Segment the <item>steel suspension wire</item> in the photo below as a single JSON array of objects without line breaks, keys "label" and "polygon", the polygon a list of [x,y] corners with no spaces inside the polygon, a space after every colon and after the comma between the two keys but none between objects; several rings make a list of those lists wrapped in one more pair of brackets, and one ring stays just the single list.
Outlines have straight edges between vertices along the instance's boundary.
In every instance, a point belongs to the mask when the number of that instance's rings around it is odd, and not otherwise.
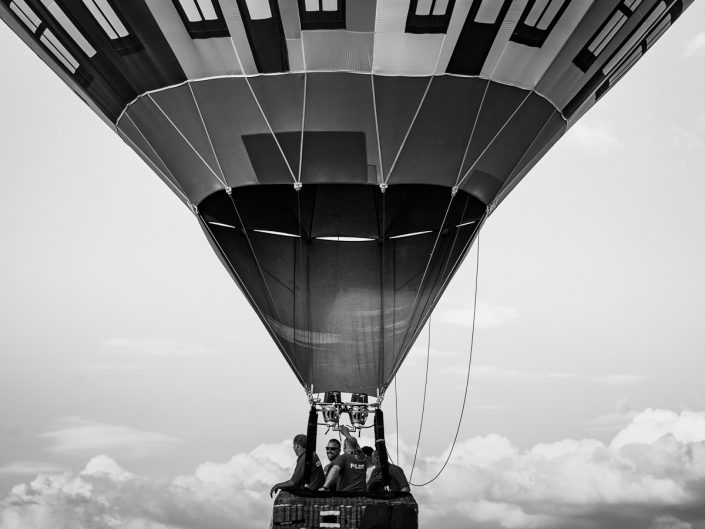
[{"label": "steel suspension wire", "polygon": [[[251,300],[251,304],[259,315],[275,341],[282,351],[284,350],[283,345],[278,336],[274,331],[269,320],[261,309],[257,305],[254,301],[254,296],[250,293],[245,284],[240,277],[227,254],[218,240],[214,235],[208,223],[199,212],[198,216],[210,235],[211,240],[215,243],[220,253],[228,264],[228,268],[235,277],[237,282],[241,287],[247,298]],[[287,362],[298,377],[302,380],[304,379],[293,362],[285,355]]]},{"label": "steel suspension wire", "polygon": [[[447,458],[440,469],[434,477],[423,483],[411,483],[411,476],[409,480],[410,485],[417,487],[423,487],[435,481],[442,473],[449,462],[455,447],[461,426],[465,408],[466,407],[470,376],[470,371],[473,353],[476,317],[480,253],[480,235],[478,231],[477,243],[476,266],[473,305],[473,314],[471,331],[470,346],[468,360],[466,380],[463,400],[456,430]],[[424,388],[424,402],[425,398],[426,388]],[[428,374],[428,360],[427,362],[427,376]],[[419,433],[419,438],[421,434],[421,427]]]},{"label": "steel suspension wire", "polygon": [[431,316],[429,316],[428,325],[428,333],[427,350],[426,365],[424,387],[422,406],[421,417],[414,456],[410,473],[409,480],[412,479],[419,448],[422,431],[425,409],[427,392],[428,378],[430,359],[431,329]]},{"label": "steel suspension wire", "polygon": [[[379,230],[381,241],[381,259],[380,282],[380,317],[381,355],[381,360],[378,371],[378,384],[383,383],[385,378],[384,370],[385,366],[386,347],[385,304],[386,299],[385,292],[386,260],[386,247],[385,243],[386,235],[386,195],[383,188],[380,188],[382,204],[382,223]],[[394,334],[394,328],[391,333]]]},{"label": "steel suspension wire", "polygon": [[[303,240],[300,195],[300,189],[295,189],[297,200],[297,219],[299,235],[299,253],[300,273],[302,277],[304,273],[303,258]],[[294,287],[293,295],[294,299],[293,322],[293,332],[294,354],[297,352],[297,328],[296,321],[297,323],[296,282],[296,260],[294,260],[294,276],[293,281]],[[307,350],[307,368],[309,371],[308,376],[311,376],[312,372],[312,361],[310,353],[310,350]],[[302,334],[304,339],[306,336],[303,330],[304,327],[308,328],[308,322],[307,320],[305,327],[302,322]],[[307,297],[304,301],[308,302]],[[308,284],[307,287],[307,292],[305,296],[308,292]]]},{"label": "steel suspension wire", "polygon": [[[231,191],[227,194],[233,207],[245,238],[252,255],[255,264],[258,270],[267,294],[269,304],[276,316],[276,321],[280,323],[284,321],[281,316],[266,278],[265,272],[257,256],[254,245],[247,232],[247,229]],[[294,360],[296,351],[294,347],[293,355],[289,347],[285,348],[282,342],[277,337],[276,341],[290,366],[296,374],[300,381],[304,384],[305,377],[303,375],[295,365]],[[264,321],[273,336],[276,336],[276,332],[264,311],[258,311],[264,315]]]},{"label": "steel suspension wire", "polygon": [[[450,247],[447,251],[447,255],[444,261],[442,272],[435,278],[432,289],[436,289],[437,281],[442,277],[445,276],[441,286],[437,289],[437,293],[434,297],[429,296],[424,304],[420,321],[423,321],[429,317],[441,296],[452,274],[446,276],[446,271],[451,261],[451,257],[458,239],[459,232],[457,229]],[[464,246],[459,258],[456,258],[455,263],[453,263],[452,268],[455,269],[473,241],[471,238]],[[467,197],[461,218],[464,218],[469,202]]]},{"label": "steel suspension wire", "polygon": [[[425,281],[441,236],[443,231],[444,226],[454,200],[455,194],[452,193],[446,209],[428,258],[412,304],[409,311],[410,319],[400,346],[400,352],[402,352],[406,343],[414,318],[414,312],[416,308],[419,297],[424,287]],[[392,370],[394,373],[398,368],[406,355],[397,357],[395,351],[395,359]],[[422,328],[421,319],[419,319],[412,334],[411,344],[419,328]]]}]

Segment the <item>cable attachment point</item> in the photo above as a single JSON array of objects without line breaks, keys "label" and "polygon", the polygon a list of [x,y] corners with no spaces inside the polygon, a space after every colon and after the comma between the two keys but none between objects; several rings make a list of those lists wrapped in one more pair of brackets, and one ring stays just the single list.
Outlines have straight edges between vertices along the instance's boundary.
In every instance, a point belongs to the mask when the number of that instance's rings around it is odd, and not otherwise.
[{"label": "cable attachment point", "polygon": [[455,197],[458,191],[458,186],[453,186],[451,190],[451,196],[454,197]]},{"label": "cable attachment point", "polygon": [[384,194],[388,187],[388,184],[384,183],[380,183],[379,186],[380,189],[382,194]]},{"label": "cable attachment point", "polygon": [[228,186],[229,187],[225,187],[225,191],[229,197],[230,196],[232,195],[232,188]]},{"label": "cable attachment point", "polygon": [[188,206],[191,210],[193,214],[198,216],[199,214],[198,208],[196,205],[189,202],[188,205]]},{"label": "cable attachment point", "polygon": [[301,190],[302,186],[302,183],[300,182],[295,182],[294,184],[294,188],[297,192]]}]

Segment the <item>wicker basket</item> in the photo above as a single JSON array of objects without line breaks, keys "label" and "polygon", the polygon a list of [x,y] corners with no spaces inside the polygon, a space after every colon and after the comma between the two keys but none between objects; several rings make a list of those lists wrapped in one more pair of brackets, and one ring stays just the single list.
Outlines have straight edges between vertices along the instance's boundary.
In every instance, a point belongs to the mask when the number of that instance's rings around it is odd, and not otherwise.
[{"label": "wicker basket", "polygon": [[[403,514],[405,529],[417,528],[418,506],[411,493],[369,493],[361,494],[311,491],[305,490],[281,490],[274,503],[271,528],[311,529],[316,528],[360,529],[365,519],[366,512],[370,509],[369,517],[383,510],[389,511],[390,519],[399,518],[398,514]],[[394,527],[390,520],[390,527]],[[392,517],[393,512],[396,516]]]}]

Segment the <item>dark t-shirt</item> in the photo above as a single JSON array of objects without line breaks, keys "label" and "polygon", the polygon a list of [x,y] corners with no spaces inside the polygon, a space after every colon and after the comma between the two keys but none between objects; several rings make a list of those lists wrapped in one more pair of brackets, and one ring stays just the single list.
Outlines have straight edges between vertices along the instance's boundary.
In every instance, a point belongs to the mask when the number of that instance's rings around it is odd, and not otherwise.
[{"label": "dark t-shirt", "polygon": [[[389,464],[390,484],[391,491],[399,492],[402,488],[409,487],[409,484],[401,468],[393,464]],[[367,485],[367,490],[372,492],[379,491],[383,491],[382,476],[381,467],[375,467],[371,474],[370,479]]]},{"label": "dark t-shirt", "polygon": [[[323,471],[324,473],[324,477],[327,478],[329,472],[333,465],[333,464],[332,460],[328,465],[325,466]],[[337,479],[329,488],[330,491],[336,491],[337,489]]]},{"label": "dark t-shirt", "polygon": [[335,459],[332,464],[340,467],[340,472],[337,486],[337,490],[343,492],[364,492],[366,489],[366,457],[361,451],[342,454]]},{"label": "dark t-shirt", "polygon": [[[317,454],[313,453],[312,467],[309,485],[309,488],[315,490],[323,486],[324,482],[323,468]],[[291,478],[294,488],[304,488],[304,482],[305,452],[298,456],[296,466]]]}]

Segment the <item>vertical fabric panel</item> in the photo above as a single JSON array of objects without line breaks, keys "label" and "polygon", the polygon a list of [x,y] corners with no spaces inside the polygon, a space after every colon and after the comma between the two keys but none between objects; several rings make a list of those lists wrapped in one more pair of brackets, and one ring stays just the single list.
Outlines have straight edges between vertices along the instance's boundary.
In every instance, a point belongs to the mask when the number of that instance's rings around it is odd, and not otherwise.
[{"label": "vertical fabric panel", "polygon": [[226,37],[221,37],[205,39],[192,39],[185,27],[181,18],[171,2],[156,0],[145,0],[153,16],[178,60],[186,75],[190,79],[217,75],[242,73],[235,55],[230,38]]},{"label": "vertical fabric panel", "polygon": [[195,82],[191,85],[205,121],[209,124],[209,132],[218,158],[226,176],[228,184],[233,187],[257,181],[242,140],[244,134],[270,133],[245,79],[226,78]]},{"label": "vertical fabric panel", "polygon": [[194,149],[204,161],[219,177],[223,178],[219,162],[212,147],[207,124],[201,119],[200,110],[188,84],[184,84],[167,91],[156,92],[150,96],[161,111],[165,113],[178,131],[185,136],[189,146]]},{"label": "vertical fabric panel", "polygon": [[502,56],[496,66],[492,77],[495,81],[525,88],[533,89],[540,82],[555,59],[568,40],[573,36],[577,25],[585,14],[589,6],[588,2],[577,2],[573,1],[560,18],[541,47],[532,47],[525,44],[508,41]]},{"label": "vertical fabric panel", "polygon": [[372,68],[372,57],[373,33],[358,33],[342,30],[316,30],[316,31],[303,31],[304,52],[307,71],[343,71],[370,72]]},{"label": "vertical fabric panel", "polygon": [[386,179],[404,140],[407,132],[411,126],[415,115],[421,103],[430,78],[420,77],[407,77],[403,78],[388,76],[374,76],[375,92],[381,150],[381,158],[382,176]]},{"label": "vertical fabric panel", "polygon": [[231,38],[231,46],[235,47],[238,62],[237,63],[238,67],[242,73],[250,75],[258,73],[254,58],[247,36],[244,23],[236,0],[218,0],[220,4]]},{"label": "vertical fabric panel", "polygon": [[415,75],[430,75],[435,71],[444,37],[438,34],[383,33],[376,33],[375,40],[374,73],[378,74]]},{"label": "vertical fabric panel", "polygon": [[[292,133],[294,137],[292,141],[299,142],[303,120],[304,87],[304,78],[302,74],[287,76],[259,77],[250,79],[250,84],[269,124],[275,133]],[[290,167],[297,180],[299,173],[299,147],[292,152],[283,151]]]},{"label": "vertical fabric panel", "polygon": [[346,2],[346,29],[355,32],[374,32],[375,28],[376,11],[377,5],[377,0],[356,0]]},{"label": "vertical fabric panel", "polygon": [[334,74],[309,74],[307,84],[307,95],[305,125],[305,131],[326,131],[361,132],[365,134],[367,160],[369,164],[379,167],[377,137],[372,96],[372,84],[371,76],[367,75],[344,73]]},{"label": "vertical fabric panel", "polygon": [[455,183],[480,103],[486,82],[479,79],[451,77],[440,77],[434,79],[403,147],[396,165],[391,173],[387,175],[390,184],[401,182],[426,182],[430,179],[437,184],[451,186]]},{"label": "vertical fabric panel", "polygon": [[[477,161],[480,156],[497,148],[494,144],[495,138],[510,121],[513,115],[520,107],[530,93],[521,89],[495,83],[489,82],[486,92],[483,97],[482,103],[477,120],[473,125],[472,138],[461,171],[461,176],[465,174]],[[513,145],[511,151],[520,151],[521,147]],[[529,126],[527,123],[522,126]]]},{"label": "vertical fabric panel", "polygon": [[158,156],[168,168],[169,174],[173,175],[191,201],[196,204],[209,195],[223,187],[216,176],[205,162],[191,149],[186,141],[158,108],[149,99],[142,99],[134,103],[126,113],[136,126]]}]

